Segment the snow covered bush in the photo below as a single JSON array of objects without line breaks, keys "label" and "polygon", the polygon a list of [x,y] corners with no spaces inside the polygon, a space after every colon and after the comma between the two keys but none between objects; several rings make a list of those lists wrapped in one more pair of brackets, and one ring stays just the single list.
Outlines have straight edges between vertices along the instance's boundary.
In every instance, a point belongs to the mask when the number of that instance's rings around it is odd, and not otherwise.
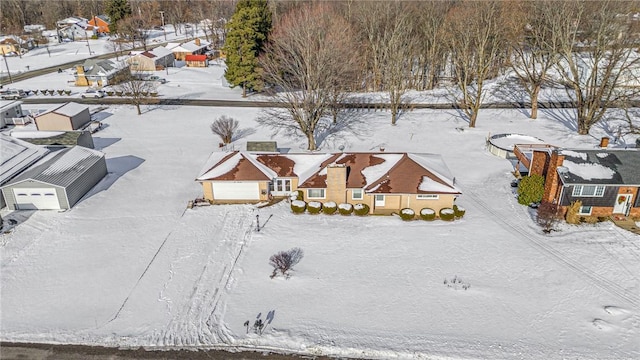
[{"label": "snow covered bush", "polygon": [[445,279],[444,281],[444,285],[445,285],[449,288],[454,288],[452,289],[458,290],[459,287],[465,290],[469,289],[472,286],[468,283],[463,281],[462,278],[458,278],[456,274],[453,279]]},{"label": "snow covered bush", "polygon": [[359,216],[364,216],[369,214],[370,208],[367,204],[359,203],[355,205],[354,206],[354,213]]},{"label": "snow covered bush", "polygon": [[453,209],[451,208],[444,208],[439,211],[439,216],[442,220],[447,221],[453,221],[455,217],[455,214]]},{"label": "snow covered bush", "polygon": [[400,212],[400,214],[399,214],[402,219],[403,220],[407,221],[412,220],[415,218],[415,212],[413,209],[407,208],[403,208]]},{"label": "snow covered bush", "polygon": [[518,203],[525,205],[529,205],[533,203],[538,203],[541,201],[544,194],[544,178],[540,175],[534,174],[532,175],[523,177],[520,182],[518,186]]},{"label": "snow covered bush", "polygon": [[436,215],[435,210],[434,210],[430,208],[422,208],[420,212],[420,218],[424,220],[431,221],[435,219]]},{"label": "snow covered bush", "polygon": [[307,211],[311,214],[318,214],[321,212],[322,208],[322,203],[320,202],[314,201],[307,203]]},{"label": "snow covered bush", "polygon": [[338,210],[341,215],[351,215],[351,214],[353,211],[353,206],[350,204],[346,203],[342,203],[338,205]]},{"label": "snow covered bush", "polygon": [[464,215],[466,211],[463,207],[460,207],[456,205],[453,205],[453,209],[455,218],[462,218]]},{"label": "snow covered bush", "polygon": [[270,277],[273,278],[278,275],[278,272],[286,278],[288,279],[290,275],[289,271],[303,258],[304,254],[302,249],[296,247],[286,251],[281,251],[271,256],[269,260],[269,264],[274,268],[272,273]]},{"label": "snow covered bush", "polygon": [[324,202],[322,209],[323,213],[330,215],[334,214],[337,210],[337,204],[334,202],[330,201],[325,203]]},{"label": "snow covered bush", "polygon": [[297,190],[293,192],[291,192],[290,197],[291,200],[304,200],[303,193],[303,191],[301,190]]},{"label": "snow covered bush", "polygon": [[293,213],[298,214],[304,213],[305,209],[306,209],[307,205],[304,201],[300,200],[293,200],[291,204],[291,208],[293,212]]}]

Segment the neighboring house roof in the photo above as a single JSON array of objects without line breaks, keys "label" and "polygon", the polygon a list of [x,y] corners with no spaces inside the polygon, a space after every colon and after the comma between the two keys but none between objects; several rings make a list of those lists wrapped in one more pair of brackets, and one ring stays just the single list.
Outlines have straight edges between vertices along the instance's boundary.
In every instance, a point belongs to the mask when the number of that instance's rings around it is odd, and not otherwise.
[{"label": "neighboring house roof", "polygon": [[284,154],[230,152],[232,153],[213,153],[196,179],[212,181],[218,180],[243,181],[270,180],[276,177],[297,177],[299,181],[299,188],[326,188],[327,167],[333,164],[347,167],[347,175],[346,184],[347,188],[361,188],[370,193],[401,193],[405,194],[436,193],[460,194],[460,190],[454,185],[455,181],[440,155],[430,154],[386,153],[347,153],[325,154],[321,153],[299,154]]},{"label": "neighboring house roof", "polygon": [[104,15],[100,15],[96,16],[96,17],[105,22],[109,24],[111,23],[109,22],[111,22],[109,17],[108,16],[103,14]]},{"label": "neighboring house roof", "polygon": [[67,103],[60,105],[35,115],[36,118],[42,116],[46,114],[51,113],[59,114],[64,116],[71,117],[75,116],[79,114],[89,108],[86,106],[78,103],[72,102],[67,102]]},{"label": "neighboring house roof", "polygon": [[568,185],[581,184],[616,185],[640,185],[640,152],[636,149],[619,150],[607,149],[591,149],[587,150],[567,149],[559,150],[559,155],[565,156],[562,165],[557,170],[563,183]]},{"label": "neighboring house roof", "polygon": [[0,134],[0,184],[3,184],[36,162],[49,153],[49,150],[43,147],[37,146],[16,138],[4,134]]},{"label": "neighboring house roof", "polygon": [[205,61],[207,60],[207,56],[205,55],[192,55],[190,54],[185,56],[185,61]]},{"label": "neighboring house roof", "polygon": [[88,21],[87,19],[79,17],[73,17],[73,16],[58,21],[55,23],[59,26],[69,25],[76,24],[80,24],[82,25],[87,23]]},{"label": "neighboring house roof", "polygon": [[168,49],[169,50],[171,50],[175,48],[180,46],[182,44],[173,42],[168,42],[164,47]]},{"label": "neighboring house roof", "polygon": [[144,56],[150,58],[157,58],[155,57],[161,58],[169,55],[173,55],[173,52],[172,52],[166,48],[161,46],[160,46],[148,51],[144,51],[135,55],[139,55]]},{"label": "neighboring house roof", "polygon": [[20,43],[21,42],[20,39],[15,36],[11,35],[7,35],[9,36],[0,36],[0,44],[10,44],[15,45]]},{"label": "neighboring house roof", "polygon": [[80,177],[87,169],[104,157],[104,153],[80,146],[76,146],[71,148],[67,148],[51,153],[26,171],[16,177],[4,186],[11,185],[28,180],[31,180],[62,187],[67,187]]},{"label": "neighboring house roof", "polygon": [[92,59],[88,59],[83,63],[83,67],[85,72],[85,76],[107,76],[114,75],[124,68],[116,62],[110,59],[98,60]]},{"label": "neighboring house roof", "polygon": [[63,146],[72,146],[78,144],[78,140],[83,133],[82,131],[12,131],[11,136],[21,139],[32,144],[44,146],[58,145]]},{"label": "neighboring house roof", "polygon": [[21,106],[22,105],[22,101],[14,100],[8,101],[4,100],[0,100],[0,112],[5,111],[5,110]]},{"label": "neighboring house roof", "polygon": [[[171,51],[176,52],[194,52],[207,47],[210,43],[206,41],[198,39],[194,39],[194,40],[187,42],[183,43],[178,46],[171,48]],[[196,40],[199,40],[200,44],[198,45]]]}]

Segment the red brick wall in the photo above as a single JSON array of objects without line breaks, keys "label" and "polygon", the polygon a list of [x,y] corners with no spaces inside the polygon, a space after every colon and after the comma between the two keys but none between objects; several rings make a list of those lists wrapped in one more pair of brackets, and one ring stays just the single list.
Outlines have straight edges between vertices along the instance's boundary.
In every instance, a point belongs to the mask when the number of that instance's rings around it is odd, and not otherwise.
[{"label": "red brick wall", "polygon": [[556,170],[558,166],[562,166],[563,161],[565,156],[559,155],[557,151],[553,151],[550,158],[547,172],[545,180],[545,189],[542,201],[547,202],[554,203],[554,199],[557,204],[560,199],[559,199],[561,187],[561,182],[558,175]]}]

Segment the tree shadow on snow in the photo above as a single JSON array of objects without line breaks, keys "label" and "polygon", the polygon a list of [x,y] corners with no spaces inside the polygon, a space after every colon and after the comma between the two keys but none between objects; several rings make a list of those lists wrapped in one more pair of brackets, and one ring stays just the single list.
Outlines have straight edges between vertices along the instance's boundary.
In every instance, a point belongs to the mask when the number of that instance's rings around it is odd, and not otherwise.
[{"label": "tree shadow on snow", "polygon": [[94,144],[94,149],[98,150],[102,150],[108,147],[121,140],[121,138],[109,138],[95,137],[93,138]]}]

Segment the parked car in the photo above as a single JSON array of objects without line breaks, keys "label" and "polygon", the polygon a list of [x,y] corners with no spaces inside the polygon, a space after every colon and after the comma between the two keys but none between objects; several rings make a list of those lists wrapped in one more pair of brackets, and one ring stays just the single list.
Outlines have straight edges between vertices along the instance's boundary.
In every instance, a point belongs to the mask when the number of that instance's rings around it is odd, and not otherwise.
[{"label": "parked car", "polygon": [[88,89],[80,96],[83,98],[101,98],[105,96],[105,94],[102,90]]},{"label": "parked car", "polygon": [[8,89],[0,91],[0,95],[1,99],[6,100],[17,100],[22,98],[26,96],[26,94],[23,90],[19,89]]},{"label": "parked car", "polygon": [[156,81],[162,83],[160,84],[165,84],[167,82],[166,79],[162,78],[158,76],[152,75],[147,78],[147,80],[152,81]]}]

